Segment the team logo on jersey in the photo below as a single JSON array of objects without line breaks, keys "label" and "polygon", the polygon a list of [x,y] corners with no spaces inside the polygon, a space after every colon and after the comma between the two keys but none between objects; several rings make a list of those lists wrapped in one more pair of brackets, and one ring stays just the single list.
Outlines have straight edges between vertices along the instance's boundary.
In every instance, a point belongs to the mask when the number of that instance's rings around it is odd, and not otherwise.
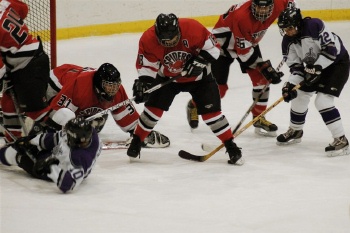
[{"label": "team logo on jersey", "polygon": [[266,29],[261,31],[260,31],[252,34],[252,37],[255,43],[257,43],[262,39],[265,34],[267,30]]},{"label": "team logo on jersey", "polygon": [[190,59],[192,55],[189,53],[182,51],[173,51],[169,53],[168,53],[164,56],[163,63],[171,73],[177,73],[181,72],[185,63]]},{"label": "team logo on jersey", "polygon": [[303,62],[308,65],[312,64],[310,65],[314,64],[317,59],[317,55],[314,51],[313,53],[313,49],[312,47],[308,50],[310,51],[306,53],[304,58],[303,61]]},{"label": "team logo on jersey", "polygon": [[91,116],[96,114],[102,111],[104,109],[97,107],[89,107],[91,108],[87,108],[82,111],[80,111],[78,115],[83,116]]}]

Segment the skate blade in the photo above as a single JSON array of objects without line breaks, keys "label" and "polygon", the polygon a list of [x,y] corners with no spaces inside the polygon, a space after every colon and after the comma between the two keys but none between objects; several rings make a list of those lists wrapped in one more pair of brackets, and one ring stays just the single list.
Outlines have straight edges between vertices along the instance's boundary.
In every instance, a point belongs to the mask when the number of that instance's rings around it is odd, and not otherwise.
[{"label": "skate blade", "polygon": [[228,164],[239,166],[242,166],[245,162],[245,160],[242,156],[240,159],[235,162],[237,163],[232,163],[231,160],[228,160]]},{"label": "skate blade", "polygon": [[268,137],[275,137],[277,136],[277,132],[275,131],[266,131],[263,129],[255,127],[255,133],[258,135]]},{"label": "skate blade", "polygon": [[130,157],[129,155],[129,159],[130,163],[136,163],[140,162],[140,157],[139,156],[135,158],[134,157]]},{"label": "skate blade", "polygon": [[300,143],[301,142],[301,138],[297,139],[293,139],[287,142],[278,142],[277,140],[276,144],[280,146],[284,146],[293,144]]},{"label": "skate blade", "polygon": [[336,151],[325,152],[327,153],[327,157],[335,157],[340,156],[349,155],[350,153],[349,147],[346,147],[348,148],[344,148]]}]

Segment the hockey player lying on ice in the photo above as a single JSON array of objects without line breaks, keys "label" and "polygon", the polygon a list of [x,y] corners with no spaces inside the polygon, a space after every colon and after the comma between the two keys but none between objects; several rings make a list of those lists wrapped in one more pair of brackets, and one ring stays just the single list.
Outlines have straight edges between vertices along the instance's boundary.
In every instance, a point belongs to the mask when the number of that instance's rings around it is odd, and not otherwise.
[{"label": "hockey player lying on ice", "polygon": [[[9,166],[17,165],[34,177],[40,179],[54,182],[63,193],[70,191],[75,190],[90,173],[101,151],[101,142],[95,129],[91,126],[90,122],[87,122],[81,117],[70,119],[65,125],[63,130],[53,133],[45,133],[34,136],[23,137],[10,146],[6,146],[0,149],[0,163]],[[59,122],[65,121],[67,119],[60,119]]]}]

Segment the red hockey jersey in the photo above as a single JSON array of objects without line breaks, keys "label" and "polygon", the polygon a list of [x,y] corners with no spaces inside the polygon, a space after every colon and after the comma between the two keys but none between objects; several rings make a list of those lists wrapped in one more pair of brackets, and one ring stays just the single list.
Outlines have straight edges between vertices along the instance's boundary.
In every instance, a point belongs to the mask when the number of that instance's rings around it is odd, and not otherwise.
[{"label": "red hockey jersey", "polygon": [[255,19],[251,11],[252,0],[249,0],[232,6],[225,14],[221,15],[218,21],[211,32],[217,37],[222,49],[229,53],[233,58],[237,58],[237,56],[244,62],[248,60],[253,53],[253,47],[259,43],[272,23],[276,20],[281,12],[288,7],[296,6],[294,0],[274,0],[274,5],[272,14],[266,21],[262,22]]},{"label": "red hockey jersey", "polygon": [[[57,87],[62,89],[51,99],[50,105],[52,109],[57,110],[60,108],[66,107],[70,109],[78,115],[81,116],[88,117],[128,99],[128,96],[123,86],[121,85],[113,101],[111,102],[100,102],[95,92],[93,84],[93,77],[96,71],[96,69],[88,67],[82,67],[70,64],[65,64],[53,69],[50,75],[52,82],[54,82]],[[132,103],[130,103],[117,109],[112,112],[112,116],[119,127],[125,132],[132,131],[137,123],[139,115]]]},{"label": "red hockey jersey", "polygon": [[[164,47],[158,43],[155,31],[155,27],[153,26],[144,32],[139,41],[139,48],[136,66],[139,76],[149,76],[155,78],[158,71],[159,70],[162,75],[169,77],[179,76],[186,62],[193,56],[197,56],[201,50],[205,50],[209,54],[216,60],[219,56],[220,51],[218,44],[213,36],[205,27],[195,20],[191,19],[179,19],[179,25],[181,33],[181,37],[179,43],[173,47]],[[201,75],[197,77],[185,78],[185,77],[177,79],[177,82],[188,82],[200,80],[202,76]]]},{"label": "red hockey jersey", "polygon": [[28,64],[35,54],[39,46],[39,42],[36,38],[29,34],[28,27],[24,23],[23,19],[25,19],[28,13],[28,6],[24,3],[20,1],[16,0],[2,0],[0,3],[0,49],[1,55],[9,71],[13,72],[20,69],[24,68]]}]

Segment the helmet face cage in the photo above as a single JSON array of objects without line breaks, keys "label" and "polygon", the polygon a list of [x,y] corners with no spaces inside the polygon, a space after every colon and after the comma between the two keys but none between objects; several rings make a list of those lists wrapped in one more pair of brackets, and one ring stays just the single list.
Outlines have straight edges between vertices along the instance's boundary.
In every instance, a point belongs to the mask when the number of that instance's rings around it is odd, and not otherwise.
[{"label": "helmet face cage", "polygon": [[277,23],[280,30],[280,32],[282,36],[286,35],[285,29],[286,30],[294,28],[299,32],[301,25],[302,17],[300,11],[300,9],[296,8],[288,8],[282,12],[281,13],[278,18],[278,22]]},{"label": "helmet face cage", "polygon": [[177,45],[180,39],[180,32],[178,19],[175,14],[170,13],[172,14],[162,14],[158,15],[158,16],[155,23],[155,28],[156,34],[158,41],[162,46],[167,47],[173,47]]},{"label": "helmet face cage", "polygon": [[259,21],[263,22],[264,21],[268,19],[272,14],[274,6],[274,4],[273,0],[253,0],[252,3],[251,8],[253,16]]},{"label": "helmet face cage", "polygon": [[94,86],[97,94],[100,100],[109,102],[113,101],[113,100],[115,96],[118,91],[121,84],[121,80],[119,71],[111,64],[107,63],[103,63],[100,67],[96,72],[94,76]]},{"label": "helmet face cage", "polygon": [[83,117],[78,117],[68,121],[69,122],[65,125],[65,129],[67,136],[67,145],[72,148],[84,148],[88,147],[91,141],[92,137],[92,127],[90,123],[86,121]]},{"label": "helmet face cage", "polygon": [[105,92],[107,95],[108,96],[112,98],[112,100],[114,96],[115,96],[118,91],[121,84],[122,83],[111,82],[104,80],[102,82],[102,88]]}]

